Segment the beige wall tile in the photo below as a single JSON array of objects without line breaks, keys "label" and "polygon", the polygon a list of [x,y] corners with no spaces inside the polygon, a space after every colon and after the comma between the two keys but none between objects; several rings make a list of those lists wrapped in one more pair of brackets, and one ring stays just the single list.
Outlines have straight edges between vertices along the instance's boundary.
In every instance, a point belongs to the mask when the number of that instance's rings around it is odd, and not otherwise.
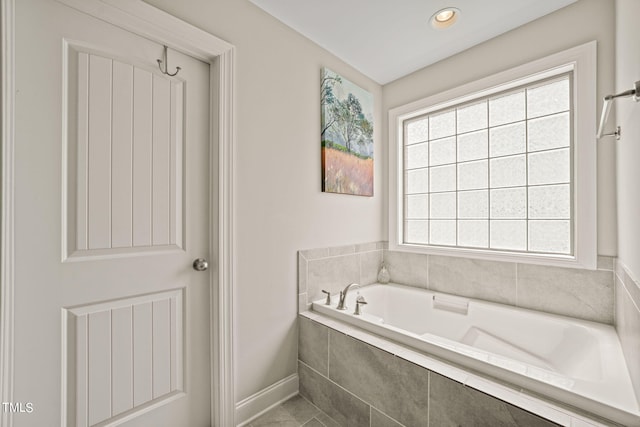
[{"label": "beige wall tile", "polygon": [[300,394],[332,418],[342,426],[357,427],[370,427],[370,406],[360,399],[319,374],[303,363],[299,361],[298,371],[300,382]]},{"label": "beige wall tile", "polygon": [[502,303],[516,305],[516,265],[512,263],[490,261],[451,257],[437,256],[431,255],[429,259],[429,289],[441,292]]},{"label": "beige wall tile", "polygon": [[494,398],[464,385],[432,372],[430,373],[429,422],[431,426],[471,426],[476,425],[493,426],[515,426],[538,427],[549,427],[557,425],[514,406]]},{"label": "beige wall tile", "polygon": [[371,408],[371,427],[403,427],[403,426],[391,418],[374,408]]},{"label": "beige wall tile", "polygon": [[307,260],[300,251],[298,254],[298,293],[305,293],[307,290],[308,262]]},{"label": "beige wall tile", "polygon": [[427,279],[428,255],[414,253],[390,251],[384,251],[384,261],[390,274],[391,282],[406,285],[425,288],[427,287]]},{"label": "beige wall tile", "polygon": [[405,425],[416,427],[426,427],[428,420],[428,371],[411,363],[398,358],[391,354],[340,333],[330,330],[329,345],[329,378],[336,383]]},{"label": "beige wall tile", "polygon": [[326,258],[311,260],[308,264],[307,292],[309,302],[321,298],[324,294],[320,291],[324,290],[335,293],[341,290],[350,283],[355,282],[357,283],[360,279],[360,257],[356,254]]},{"label": "beige wall tile", "polygon": [[365,285],[371,284],[377,282],[377,275],[381,264],[383,259],[382,250],[375,250],[375,251],[360,253],[360,284]]},{"label": "beige wall tile", "polygon": [[518,264],[518,276],[517,305],[521,307],[605,323],[612,324],[614,307],[613,272],[600,270],[587,270],[522,264]]},{"label": "beige wall tile", "polygon": [[636,306],[632,301],[630,296],[623,285],[620,280],[616,280],[616,316],[615,321],[616,327],[632,381],[637,396],[640,396],[640,312]]},{"label": "beige wall tile", "polygon": [[328,376],[328,357],[329,329],[326,327],[302,316],[298,316],[299,333],[298,350],[298,358],[303,362],[323,375]]}]

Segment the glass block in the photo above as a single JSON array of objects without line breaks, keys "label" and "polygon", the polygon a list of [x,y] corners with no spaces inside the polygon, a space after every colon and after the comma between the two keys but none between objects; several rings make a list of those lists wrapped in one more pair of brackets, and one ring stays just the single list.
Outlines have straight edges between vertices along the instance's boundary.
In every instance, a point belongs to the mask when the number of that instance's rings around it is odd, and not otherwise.
[{"label": "glass block", "polygon": [[529,185],[570,183],[570,152],[568,148],[562,149],[529,154],[528,159],[528,173]]},{"label": "glass block", "polygon": [[526,140],[525,121],[512,124],[506,125],[490,129],[490,138],[489,148],[491,157],[503,156],[522,153],[526,152]]},{"label": "glass block", "polygon": [[450,136],[455,135],[456,131],[456,121],[455,110],[430,116],[429,124],[430,140],[438,139]]},{"label": "glass block", "polygon": [[422,194],[420,195],[412,195],[406,196],[405,201],[405,219],[428,219],[429,217],[428,205],[429,195],[427,194]]},{"label": "glass block", "polygon": [[458,218],[465,219],[483,219],[488,218],[488,190],[482,190],[478,191],[462,191],[458,192]]},{"label": "glass block", "polygon": [[455,191],[456,187],[456,164],[451,165],[435,167],[430,168],[430,191],[432,192]]},{"label": "glass block", "polygon": [[457,109],[457,133],[459,134],[487,128],[487,101],[482,101],[482,102]]},{"label": "glass block", "polygon": [[488,130],[483,130],[461,135],[458,135],[457,146],[457,161],[460,162],[472,160],[485,159],[488,157]]},{"label": "glass block", "polygon": [[458,220],[458,246],[470,247],[487,248],[488,246],[489,222],[488,220]]},{"label": "glass block", "polygon": [[412,169],[426,167],[429,165],[429,160],[428,143],[421,143],[405,147],[405,151],[404,164],[405,169]]},{"label": "glass block", "polygon": [[428,140],[428,117],[407,123],[407,131],[405,143],[407,144],[411,144],[420,142],[424,142]]},{"label": "glass block", "polygon": [[490,247],[493,249],[518,250],[527,250],[527,221],[523,220],[490,220]]},{"label": "glass block", "polygon": [[482,160],[473,162],[461,163],[458,164],[458,189],[463,190],[484,189],[488,187],[488,160]]},{"label": "glass block", "polygon": [[429,143],[430,153],[430,157],[429,161],[431,166],[455,163],[456,161],[456,141],[455,137],[450,137],[444,139],[434,140]]},{"label": "glass block", "polygon": [[524,120],[525,118],[525,98],[524,91],[520,91],[489,100],[489,125],[492,127]]},{"label": "glass block", "polygon": [[429,221],[425,220],[411,220],[405,221],[404,234],[404,240],[406,243],[425,244],[429,244]]},{"label": "glass block", "polygon": [[528,151],[535,151],[544,150],[562,147],[568,147],[570,144],[570,117],[568,112],[535,119],[528,122]]},{"label": "glass block", "polygon": [[522,187],[518,188],[511,188],[491,190],[490,195],[490,218],[495,219],[526,219],[527,207],[527,191],[526,187]]},{"label": "glass block", "polygon": [[429,169],[417,169],[417,170],[406,171],[405,178],[406,194],[427,193],[429,190]]},{"label": "glass block", "polygon": [[528,211],[529,218],[534,219],[569,219],[571,211],[570,192],[570,187],[568,183],[564,185],[542,186],[534,186],[529,188]]},{"label": "glass block", "polygon": [[569,79],[567,78],[562,80],[549,83],[533,88],[527,90],[527,118],[533,118],[569,110],[570,106],[570,96]]},{"label": "glass block", "polygon": [[571,254],[571,233],[570,220],[529,220],[529,251],[567,254]]},{"label": "glass block", "polygon": [[450,192],[448,193],[435,193],[430,195],[430,219],[456,219],[456,192]]},{"label": "glass block", "polygon": [[431,220],[429,229],[429,239],[431,244],[442,245],[448,245],[452,246],[456,245],[456,220]]},{"label": "glass block", "polygon": [[526,186],[526,155],[517,155],[519,156],[500,157],[502,158],[491,159],[490,168],[490,187],[492,188]]}]

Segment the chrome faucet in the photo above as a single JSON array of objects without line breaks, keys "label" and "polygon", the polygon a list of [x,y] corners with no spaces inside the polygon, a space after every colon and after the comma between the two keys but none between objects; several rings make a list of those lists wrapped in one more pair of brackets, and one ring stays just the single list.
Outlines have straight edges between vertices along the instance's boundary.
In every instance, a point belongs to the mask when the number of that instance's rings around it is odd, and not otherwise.
[{"label": "chrome faucet", "polygon": [[345,287],[343,291],[340,291],[339,296],[339,302],[337,306],[338,311],[339,310],[346,310],[347,308],[345,304],[346,297],[349,289],[353,286],[354,286],[358,287],[359,285],[355,283],[351,283]]}]

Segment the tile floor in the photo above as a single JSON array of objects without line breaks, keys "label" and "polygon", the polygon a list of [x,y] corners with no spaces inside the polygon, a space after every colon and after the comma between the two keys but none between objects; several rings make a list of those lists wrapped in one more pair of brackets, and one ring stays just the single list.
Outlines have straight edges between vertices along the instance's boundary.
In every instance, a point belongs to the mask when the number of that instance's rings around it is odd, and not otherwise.
[{"label": "tile floor", "polygon": [[271,426],[286,427],[341,427],[336,422],[323,412],[300,395],[297,395],[272,409],[249,423],[244,427],[267,427]]}]

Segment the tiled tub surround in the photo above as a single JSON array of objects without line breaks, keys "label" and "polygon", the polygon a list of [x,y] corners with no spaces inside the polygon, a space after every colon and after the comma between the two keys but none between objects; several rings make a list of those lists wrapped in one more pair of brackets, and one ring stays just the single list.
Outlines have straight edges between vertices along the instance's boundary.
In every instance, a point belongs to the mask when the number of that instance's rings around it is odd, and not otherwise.
[{"label": "tiled tub surround", "polygon": [[433,291],[446,293],[583,319],[602,323],[613,324],[614,303],[613,268],[613,259],[609,257],[599,257],[598,270],[591,270],[545,266],[537,265],[479,260],[475,259],[418,254],[392,251],[385,251],[384,260],[391,275],[391,282],[425,288]]},{"label": "tiled tub surround", "polygon": [[616,261],[616,285],[615,298],[616,296],[615,324],[627,363],[631,377],[637,396],[640,396],[640,282],[630,274],[626,267],[621,262]]},{"label": "tiled tub surround", "polygon": [[[561,425],[598,425],[589,414],[587,418],[567,406],[550,402],[546,397],[538,398],[524,391],[476,375],[382,339],[361,330],[307,311],[312,301],[323,296],[320,290],[325,289],[335,294],[351,281],[366,284],[375,283],[380,261],[385,260],[393,282],[454,294],[610,324],[614,323],[614,258],[599,257],[597,271],[454,258],[388,251],[384,242],[299,252],[299,309],[303,317],[311,317],[331,326],[333,330],[349,334],[385,351],[398,354],[392,350],[397,347],[408,359],[426,369],[475,388],[519,407],[541,415]],[[305,379],[315,379],[318,384],[341,384],[331,379],[327,370],[323,380],[313,375],[323,372],[314,368],[314,363],[329,363],[329,357],[323,357],[321,352],[314,356],[305,343],[305,327],[300,325],[300,366],[301,392],[306,388]],[[637,338],[637,326],[627,320],[624,327],[633,339],[628,340],[631,350],[624,350],[628,361],[630,352],[640,351]],[[368,410],[372,427],[385,412],[374,405]],[[462,387],[466,391],[475,395],[469,387]],[[347,392],[346,400],[351,400],[352,394]],[[504,425],[519,425],[516,421]],[[343,400],[337,399],[334,403],[338,405]],[[481,393],[485,399],[494,399]],[[437,400],[438,396],[433,394],[432,399]],[[620,291],[615,296],[620,300]],[[381,425],[398,425],[391,423]]]},{"label": "tiled tub surround", "polygon": [[551,426],[558,425],[576,427],[601,426],[615,426],[616,424],[584,415],[573,409],[554,403],[523,390],[489,379],[343,323],[309,311],[299,315],[299,363],[300,393],[343,426],[356,427],[373,427],[472,426],[476,425],[497,426]]},{"label": "tiled tub surround", "polygon": [[360,316],[353,316],[357,291],[349,292],[346,301],[348,311],[336,310],[336,302],[327,307],[322,299],[313,302],[313,311],[354,325],[363,329],[460,366],[580,408],[626,425],[640,425],[640,413],[617,335],[614,326],[522,309],[511,306],[452,296],[417,288],[391,284],[386,285],[374,284],[358,288],[357,292],[369,302]]},{"label": "tiled tub surround", "polygon": [[299,312],[308,310],[311,302],[323,296],[322,289],[333,294],[337,293],[350,283],[369,284],[376,282],[378,270],[383,259],[383,249],[386,245],[382,242],[360,244],[320,249],[304,250],[298,252],[298,278]]},{"label": "tiled tub surround", "polygon": [[335,294],[349,283],[354,282],[364,285],[376,282],[380,263],[384,260],[390,273],[392,282],[477,299],[505,304],[609,324],[614,324],[614,263],[612,257],[598,257],[598,270],[589,270],[481,260],[420,254],[387,250],[385,242],[373,243],[340,247],[300,251],[298,255],[299,269],[298,287],[299,299],[299,313],[308,310],[311,302],[322,297],[323,289]]}]

